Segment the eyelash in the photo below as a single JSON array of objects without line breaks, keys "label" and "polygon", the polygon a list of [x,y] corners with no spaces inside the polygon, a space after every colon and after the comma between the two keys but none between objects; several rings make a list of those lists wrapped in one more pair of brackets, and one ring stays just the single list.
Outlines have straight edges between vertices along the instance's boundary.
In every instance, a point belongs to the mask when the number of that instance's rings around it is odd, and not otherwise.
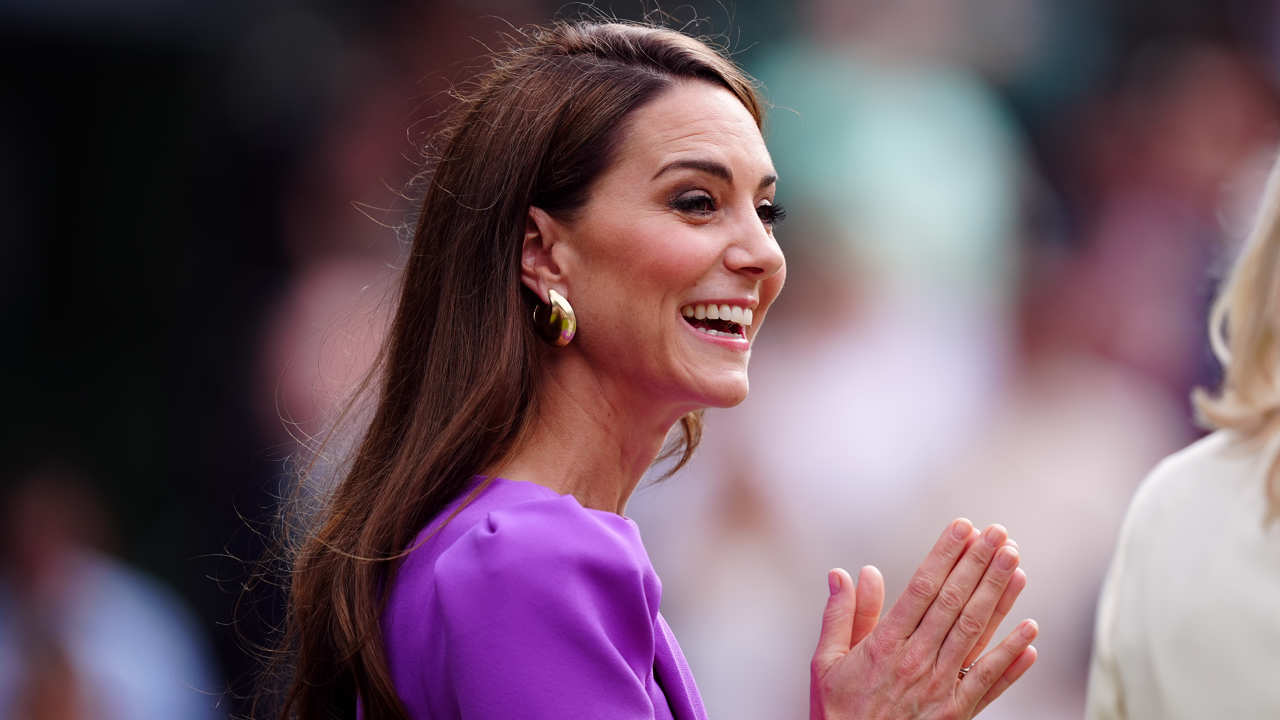
[{"label": "eyelash", "polygon": [[757,213],[765,224],[771,227],[781,223],[787,216],[787,210],[781,205],[777,204],[761,205],[757,209]]},{"label": "eyelash", "polygon": [[[714,200],[711,196],[704,194],[678,196],[670,203],[673,208],[682,212],[697,214],[709,214],[716,209]],[[787,217],[787,211],[783,206],[776,204],[767,204],[756,207],[756,213],[765,225],[772,227],[782,222]]]}]

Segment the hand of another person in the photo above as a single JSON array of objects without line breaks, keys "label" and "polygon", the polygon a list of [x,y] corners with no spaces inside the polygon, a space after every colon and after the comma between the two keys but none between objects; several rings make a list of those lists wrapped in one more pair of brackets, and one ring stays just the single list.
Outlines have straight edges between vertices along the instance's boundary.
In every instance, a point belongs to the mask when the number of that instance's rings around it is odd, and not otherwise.
[{"label": "hand of another person", "polygon": [[969,521],[960,518],[949,525],[911,579],[906,590],[881,622],[880,613],[884,600],[883,578],[873,566],[862,567],[856,586],[843,569],[829,572],[831,590],[811,668],[811,720],[863,720],[921,718],[944,720],[968,720],[990,704],[1034,663],[1037,651],[1030,644],[1039,630],[1034,621],[1025,620],[990,653],[981,654],[1026,583],[1016,547],[1003,527],[994,524],[979,534]]}]

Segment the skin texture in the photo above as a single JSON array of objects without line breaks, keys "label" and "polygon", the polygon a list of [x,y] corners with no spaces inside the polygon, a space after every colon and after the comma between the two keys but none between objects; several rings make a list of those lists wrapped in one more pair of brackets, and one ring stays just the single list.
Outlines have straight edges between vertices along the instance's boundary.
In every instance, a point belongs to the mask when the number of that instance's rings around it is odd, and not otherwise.
[{"label": "skin texture", "polygon": [[[710,83],[684,80],[630,115],[615,161],[593,187],[586,206],[573,217],[554,217],[536,207],[530,208],[522,254],[523,282],[543,300],[553,288],[573,304],[579,333],[566,347],[549,350],[545,376],[539,380],[535,423],[513,454],[484,473],[539,483],[576,498],[585,506],[619,513],[660,448],[669,429],[683,414],[703,407],[728,407],[743,401],[748,391],[749,345],[711,342],[691,329],[679,312],[685,304],[712,301],[755,308],[747,340],[755,338],[785,279],[785,262],[768,220],[775,189],[773,165],[753,118],[732,94]],[[1026,621],[992,651],[977,659],[1025,583],[1015,545],[998,525],[980,534],[967,520],[958,520],[944,532],[903,595],[881,621],[883,582],[875,568],[862,568],[857,586],[843,570],[831,571],[832,591],[812,665],[811,718],[827,720],[842,718],[968,718],[990,703],[1034,662],[1035,623]],[[972,671],[960,680],[959,669],[973,663]]]}]

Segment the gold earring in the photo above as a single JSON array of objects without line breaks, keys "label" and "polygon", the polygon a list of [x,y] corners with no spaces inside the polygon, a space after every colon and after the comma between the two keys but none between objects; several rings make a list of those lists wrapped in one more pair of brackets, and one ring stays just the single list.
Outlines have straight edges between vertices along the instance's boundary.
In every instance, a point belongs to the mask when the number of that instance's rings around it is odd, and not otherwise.
[{"label": "gold earring", "polygon": [[535,329],[544,340],[557,347],[566,346],[576,334],[576,317],[571,305],[556,289],[548,289],[548,303],[538,303],[534,310],[533,317]]}]

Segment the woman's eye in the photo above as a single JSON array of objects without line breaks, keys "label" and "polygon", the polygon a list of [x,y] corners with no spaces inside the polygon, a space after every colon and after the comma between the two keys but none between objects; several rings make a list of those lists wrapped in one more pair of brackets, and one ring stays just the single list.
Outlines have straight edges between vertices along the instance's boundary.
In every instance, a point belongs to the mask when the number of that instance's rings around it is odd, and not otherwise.
[{"label": "woman's eye", "polygon": [[710,195],[703,193],[691,193],[675,198],[672,202],[672,207],[679,211],[698,215],[706,215],[715,211],[716,207],[714,199]]},{"label": "woman's eye", "polygon": [[786,210],[780,205],[770,203],[766,203],[757,207],[757,213],[761,220],[767,225],[771,227],[783,221],[786,216]]}]

